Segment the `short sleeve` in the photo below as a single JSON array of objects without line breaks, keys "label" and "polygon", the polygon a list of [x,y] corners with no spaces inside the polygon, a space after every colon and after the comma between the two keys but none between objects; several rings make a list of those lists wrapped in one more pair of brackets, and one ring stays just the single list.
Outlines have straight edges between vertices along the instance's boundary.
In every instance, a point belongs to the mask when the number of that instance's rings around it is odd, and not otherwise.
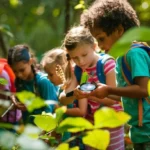
[{"label": "short sleeve", "polygon": [[[50,80],[46,78],[48,77],[44,77],[40,80],[39,85],[39,91],[41,98],[43,98],[45,100],[51,100],[58,101],[58,99],[57,92],[58,94],[57,88],[49,81]],[[55,105],[49,105],[48,108],[47,107],[45,111],[48,112],[53,112],[54,106]]]},{"label": "short sleeve", "polygon": [[149,77],[149,75],[150,59],[148,53],[144,50],[140,48],[135,48],[133,49],[128,52],[126,58],[127,56],[127,61],[130,67],[131,68],[133,69],[131,71],[132,77],[133,80],[135,77],[143,76],[144,77]]},{"label": "short sleeve", "polygon": [[115,64],[116,64],[114,59],[109,59],[109,60],[105,62],[104,67],[104,73],[105,75],[114,69],[115,69]]}]

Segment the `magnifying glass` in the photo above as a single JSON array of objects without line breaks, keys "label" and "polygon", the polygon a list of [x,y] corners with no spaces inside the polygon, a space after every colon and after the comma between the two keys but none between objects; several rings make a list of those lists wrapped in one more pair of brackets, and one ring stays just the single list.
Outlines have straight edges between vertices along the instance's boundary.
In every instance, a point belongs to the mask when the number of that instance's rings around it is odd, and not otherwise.
[{"label": "magnifying glass", "polygon": [[98,86],[94,83],[87,83],[89,82],[81,84],[79,89],[85,92],[90,92],[96,89],[97,87]]}]

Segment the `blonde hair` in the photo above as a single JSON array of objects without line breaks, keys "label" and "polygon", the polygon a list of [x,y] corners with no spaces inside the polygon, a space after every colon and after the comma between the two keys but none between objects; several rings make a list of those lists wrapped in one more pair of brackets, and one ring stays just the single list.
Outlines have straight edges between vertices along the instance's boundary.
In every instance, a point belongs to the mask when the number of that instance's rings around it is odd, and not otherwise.
[{"label": "blonde hair", "polygon": [[[68,83],[68,71],[65,71],[69,69],[68,68],[68,63],[66,55],[66,51],[60,48],[56,48],[51,50],[50,50],[44,54],[44,55],[42,59],[40,64],[41,64],[44,69],[45,67],[45,66],[49,65],[49,66],[53,64],[56,64],[56,73],[61,79],[64,85],[64,88]],[[69,67],[70,69],[68,70],[72,69]],[[69,81],[70,83],[70,80]]]}]

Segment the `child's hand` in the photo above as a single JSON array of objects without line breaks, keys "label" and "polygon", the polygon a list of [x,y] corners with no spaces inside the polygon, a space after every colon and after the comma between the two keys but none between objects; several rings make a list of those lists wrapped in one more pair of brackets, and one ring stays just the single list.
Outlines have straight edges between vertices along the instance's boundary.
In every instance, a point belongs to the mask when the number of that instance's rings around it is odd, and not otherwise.
[{"label": "child's hand", "polygon": [[23,111],[27,110],[26,106],[20,102],[17,102],[15,105],[17,108]]},{"label": "child's hand", "polygon": [[77,88],[74,90],[74,96],[78,99],[86,98],[90,95],[88,93],[84,92]]},{"label": "child's hand", "polygon": [[55,106],[54,110],[55,110],[60,107],[62,107],[60,105],[56,104],[55,104],[54,108]]},{"label": "child's hand", "polygon": [[87,94],[89,99],[93,99],[94,100],[95,98],[95,101],[97,97],[98,98],[102,99],[108,96],[109,94],[108,89],[108,85],[103,84],[99,83],[97,84],[97,88],[89,93]]}]

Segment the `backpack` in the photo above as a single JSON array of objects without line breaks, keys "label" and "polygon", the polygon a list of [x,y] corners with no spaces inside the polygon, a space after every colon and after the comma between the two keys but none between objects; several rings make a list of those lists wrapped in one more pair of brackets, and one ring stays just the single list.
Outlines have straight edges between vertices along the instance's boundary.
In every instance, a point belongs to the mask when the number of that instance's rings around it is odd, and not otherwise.
[{"label": "backpack", "polygon": [[[2,73],[4,69],[5,71],[8,75],[10,80],[9,82],[10,86],[9,85],[10,92],[16,92],[15,83],[14,85],[15,80],[15,76],[11,68],[8,64],[6,59],[2,58],[0,58],[0,76]],[[21,110],[15,108],[15,109],[9,111],[2,119],[4,122],[16,123],[17,122],[21,119],[22,115]]]},{"label": "backpack", "polygon": [[[126,56],[127,52],[123,57],[122,55],[121,62],[122,60],[121,65],[122,65],[121,69],[122,75],[127,84],[130,85],[134,84],[132,79],[131,70],[131,69],[128,64],[126,58]],[[150,56],[150,46],[145,42],[133,42],[131,46],[131,47],[130,51],[131,50],[134,48],[142,48],[140,49],[145,50]],[[138,110],[139,126],[142,126],[143,112],[143,107],[142,100],[141,98],[138,102]],[[147,98],[143,98],[145,99],[149,102]]]},{"label": "backpack", "polygon": [[[104,84],[106,83],[106,78],[104,72],[104,68],[103,68],[106,61],[110,59],[115,59],[113,57],[109,55],[104,53],[100,53],[100,56],[103,58],[98,60],[96,68],[97,68],[97,75],[100,82]],[[82,69],[78,66],[76,64],[74,71],[76,78],[78,82],[79,84],[81,79],[82,73]]]},{"label": "backpack", "polygon": [[[101,83],[105,84],[106,82],[106,78],[104,72],[104,65],[106,61],[110,59],[114,59],[113,57],[109,55],[104,53],[100,53],[101,59],[98,60],[96,68],[97,69],[96,71],[98,79]],[[82,84],[81,81],[82,83],[81,79],[82,75],[82,69],[78,66],[76,65],[74,69],[74,71],[76,78],[78,82],[78,83]],[[93,108],[91,103],[88,103],[88,118],[90,119],[93,115],[90,116],[90,113],[91,115],[93,111],[94,113],[94,108]]]}]

